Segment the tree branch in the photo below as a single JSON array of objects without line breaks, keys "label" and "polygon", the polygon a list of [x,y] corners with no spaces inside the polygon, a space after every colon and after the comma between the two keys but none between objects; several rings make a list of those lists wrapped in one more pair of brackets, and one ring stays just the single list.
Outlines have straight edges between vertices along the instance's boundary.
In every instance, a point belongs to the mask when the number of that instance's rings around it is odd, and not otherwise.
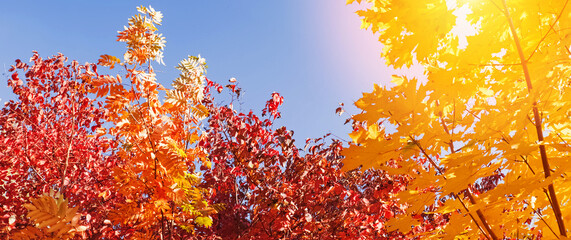
[{"label": "tree branch", "polygon": [[[531,93],[532,89],[532,84],[530,75],[527,64],[527,60],[524,55],[515,27],[511,18],[507,4],[505,0],[503,0],[504,12],[508,21],[512,36],[516,45],[523,70],[526,81],[528,92]],[[543,135],[542,126],[542,122],[537,105],[537,101],[533,100],[533,106],[534,124],[537,132],[538,140],[540,143],[539,147],[545,178],[547,178],[551,175],[549,163],[547,156],[545,145],[542,143],[544,139]],[[567,236],[558,200],[557,199],[553,184],[553,183],[548,184],[549,196],[551,199],[551,205],[555,215],[555,218],[558,224],[559,230],[561,235],[566,237]]]},{"label": "tree branch", "polygon": [[[548,31],[537,44],[536,46],[530,55],[526,60],[528,62],[537,51],[540,45],[550,33],[551,30],[554,30],[553,27],[559,20],[567,5],[569,0],[567,0],[561,10],[559,14],[556,18],[552,24],[550,24],[550,27]],[[507,12],[507,7],[506,10]],[[505,3],[505,0],[504,1]],[[509,17],[509,14],[508,15]]]},{"label": "tree branch", "polygon": [[[465,210],[471,218],[478,228],[483,235],[488,239],[492,238],[493,240],[497,240],[498,238],[493,231],[487,222],[485,217],[479,208],[476,212],[486,231],[483,230],[462,200],[456,193],[451,193],[455,198],[459,200]],[[410,136],[409,136],[419,148],[424,155],[429,161],[436,169],[444,179],[447,180],[445,176],[442,174],[443,172],[426,152],[419,143]],[[476,204],[475,200],[469,191],[468,187],[467,192],[469,197],[472,204]],[[488,234],[485,234],[487,230]]]}]

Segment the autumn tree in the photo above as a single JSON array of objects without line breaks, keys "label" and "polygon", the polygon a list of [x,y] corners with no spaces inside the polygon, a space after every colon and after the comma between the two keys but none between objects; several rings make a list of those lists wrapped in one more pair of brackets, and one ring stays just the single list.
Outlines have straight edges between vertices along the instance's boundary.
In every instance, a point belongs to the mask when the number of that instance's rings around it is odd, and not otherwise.
[{"label": "autumn tree", "polygon": [[[224,210],[213,216],[214,222],[211,228],[202,230],[201,236],[217,237],[223,239],[371,239],[395,237],[404,237],[402,233],[386,233],[384,223],[396,214],[402,211],[402,205],[389,199],[389,195],[404,188],[409,180],[404,176],[390,176],[378,170],[342,172],[341,141],[327,138],[307,139],[304,149],[298,148],[293,138],[293,131],[274,125],[274,120],[281,115],[278,108],[284,100],[277,92],[272,94],[260,116],[251,111],[244,113],[234,110],[233,103],[219,106],[213,98],[205,97],[205,104],[209,110],[208,125],[205,138],[200,141],[200,145],[207,151],[212,167],[203,166],[204,178],[203,186],[212,188],[212,202],[224,205]],[[423,226],[416,229],[417,232],[426,231],[446,220],[430,219]],[[233,95],[232,99],[238,99],[237,95],[241,90],[233,78],[226,87]],[[207,80],[210,88],[222,92],[223,86]]]},{"label": "autumn tree", "polygon": [[[394,174],[406,174],[412,178],[407,190],[392,196],[408,206],[404,213],[388,223],[401,232],[408,232],[415,223],[416,216],[430,212],[449,218],[449,224],[433,231],[431,237],[504,239],[565,238],[571,214],[569,179],[568,175],[571,132],[569,117],[571,96],[569,91],[570,67],[571,13],[568,1],[509,0],[463,1],[426,0],[422,1],[392,1],[368,0],[367,8],[356,13],[363,18],[363,26],[378,34],[383,49],[382,54],[387,64],[395,68],[417,64],[424,67],[425,80],[404,76],[393,76],[393,87],[375,85],[372,93],[366,93],[354,104],[363,111],[352,118],[357,128],[351,135],[355,143],[343,152],[347,157],[344,168],[381,169]],[[397,159],[398,165],[391,164]]]},{"label": "autumn tree", "polygon": [[[35,51],[28,64],[20,60],[9,70],[13,73],[7,83],[18,98],[7,102],[0,112],[0,202],[0,239],[16,239],[21,232],[27,238],[45,239],[79,236],[93,238],[101,238],[113,233],[112,229],[106,226],[105,220],[115,205],[117,199],[113,189],[113,180],[110,169],[117,165],[118,161],[110,150],[114,145],[110,139],[97,133],[105,118],[105,110],[87,95],[90,87],[86,80],[96,76],[96,64],[80,64],[75,61],[70,62],[61,54],[45,59],[41,58]],[[33,227],[35,223],[41,224],[37,228]],[[107,194],[103,199],[102,193]]]},{"label": "autumn tree", "polygon": [[[193,235],[195,227],[207,227],[213,223],[209,215],[217,211],[206,201],[207,189],[198,187],[200,180],[195,163],[208,164],[203,150],[195,144],[201,138],[200,121],[209,114],[202,103],[206,69],[205,60],[200,57],[190,57],[182,61],[176,68],[182,72],[173,83],[173,89],[169,90],[159,84],[152,66],[152,60],[162,64],[162,51],[165,45],[164,37],[157,33],[157,25],[161,24],[162,14],[154,9],[140,6],[136,9],[140,13],[129,19],[129,25],[119,32],[118,41],[127,43],[127,50],[122,59],[109,55],[102,55],[98,64],[112,69],[119,66],[124,75],[100,75],[91,79],[90,83],[94,86],[92,92],[105,99],[105,107],[109,112],[107,119],[112,125],[108,132],[119,144],[116,155],[125,163],[113,169],[117,193],[125,199],[113,212],[109,219],[114,228],[122,228],[121,237],[139,239],[186,239]],[[159,96],[161,91],[167,96],[163,102]]]},{"label": "autumn tree", "polygon": [[[15,72],[8,83],[19,97],[19,102],[10,101],[0,117],[1,142],[3,147],[0,153],[0,185],[5,192],[2,196],[2,234],[8,235],[11,230],[16,229],[10,238],[35,239],[67,239],[71,238],[114,239],[186,239],[193,236],[196,227],[207,227],[213,224],[209,214],[218,212],[216,206],[207,202],[208,189],[198,187],[200,180],[195,163],[208,164],[204,151],[195,144],[201,138],[200,121],[208,115],[206,108],[202,105],[206,67],[204,59],[199,57],[189,57],[176,66],[182,73],[173,83],[173,89],[168,90],[157,83],[151,61],[161,62],[165,39],[156,31],[163,15],[149,7],[138,7],[139,14],[129,19],[129,25],[119,32],[118,41],[127,43],[127,50],[122,59],[109,55],[102,55],[98,63],[81,65],[74,61],[69,65],[65,65],[66,58],[62,54],[43,61],[37,53],[32,57],[33,67],[18,60],[12,70],[20,69],[26,72],[27,86]],[[120,74],[106,75],[97,73],[97,66],[110,67],[106,72],[112,72],[117,65]],[[159,100],[159,90],[167,96],[164,101]],[[88,97],[98,97],[94,101]]]}]

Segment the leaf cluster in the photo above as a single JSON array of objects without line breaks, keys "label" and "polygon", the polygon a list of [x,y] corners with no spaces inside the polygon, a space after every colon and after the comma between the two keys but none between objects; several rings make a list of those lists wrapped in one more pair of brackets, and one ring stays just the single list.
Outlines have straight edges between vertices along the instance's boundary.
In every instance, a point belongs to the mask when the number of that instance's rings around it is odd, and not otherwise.
[{"label": "leaf cluster", "polygon": [[354,130],[351,134],[354,144],[342,152],[347,156],[345,168],[352,169],[357,167],[382,169],[393,174],[405,174],[412,178],[410,186],[395,197],[408,205],[407,211],[392,222],[393,228],[406,232],[418,223],[406,221],[416,214],[437,214],[449,219],[449,224],[433,230],[430,237],[499,239],[504,238],[563,238],[567,236],[569,209],[568,200],[569,115],[570,39],[569,25],[571,16],[568,1],[511,1],[501,0],[479,1],[397,1],[369,0],[367,8],[356,13],[363,18],[363,26],[379,34],[379,41],[384,47],[382,54],[388,65],[397,68],[417,64],[423,66],[426,79],[419,79],[408,76],[393,76],[393,86],[375,86],[372,92],[365,94],[354,104],[363,111],[352,118]]}]

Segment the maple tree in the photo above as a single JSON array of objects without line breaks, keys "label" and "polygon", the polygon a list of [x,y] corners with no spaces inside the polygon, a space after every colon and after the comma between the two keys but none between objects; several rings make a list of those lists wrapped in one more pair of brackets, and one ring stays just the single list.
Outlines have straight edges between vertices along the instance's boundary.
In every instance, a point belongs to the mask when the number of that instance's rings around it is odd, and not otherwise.
[{"label": "maple tree", "polygon": [[[106,227],[104,220],[114,207],[117,199],[112,189],[113,181],[110,169],[119,162],[110,151],[114,143],[106,137],[96,133],[97,129],[102,127],[106,111],[87,95],[90,87],[85,80],[96,75],[94,64],[79,64],[75,61],[66,64],[67,58],[60,54],[44,60],[35,51],[28,64],[18,60],[10,70],[14,73],[7,82],[19,99],[7,102],[0,112],[0,190],[0,237],[14,239],[25,236],[26,231],[34,231],[28,237],[35,236],[42,239],[52,238],[71,237],[78,233],[84,237],[98,238],[110,233],[111,229]],[[34,228],[32,221],[42,218],[39,228]],[[98,195],[103,192],[110,193],[105,200]],[[56,197],[54,190],[58,192]]]},{"label": "maple tree", "polygon": [[466,0],[450,1],[439,0],[401,1],[367,0],[367,8],[356,13],[363,18],[363,26],[378,34],[383,47],[382,55],[388,65],[398,68],[418,64],[423,65],[426,80],[403,76],[393,76],[393,87],[382,87],[375,85],[372,93],[366,93],[354,104],[363,111],[353,117],[354,130],[351,134],[354,143],[342,153],[346,155],[345,168],[382,169],[391,174],[405,174],[411,177],[408,189],[392,196],[408,206],[406,211],[388,222],[389,228],[403,232],[410,231],[419,214],[431,213],[448,218],[450,223],[434,229],[428,237],[509,239],[562,239],[568,236],[569,219],[571,208],[569,201],[569,160],[571,132],[569,117],[569,80],[571,76],[570,55],[571,25],[571,11],[567,1],[507,0],[471,1]]}]

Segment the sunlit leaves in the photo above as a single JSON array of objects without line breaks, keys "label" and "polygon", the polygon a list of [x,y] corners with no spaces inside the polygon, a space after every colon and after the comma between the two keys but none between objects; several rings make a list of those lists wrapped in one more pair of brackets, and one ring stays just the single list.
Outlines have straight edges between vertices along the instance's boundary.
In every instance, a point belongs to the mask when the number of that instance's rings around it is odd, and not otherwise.
[{"label": "sunlit leaves", "polygon": [[124,31],[119,31],[118,41],[125,42],[127,43],[128,50],[124,55],[124,60],[128,63],[132,64],[134,63],[141,64],[145,63],[148,59],[155,60],[160,64],[164,64],[162,58],[163,58],[162,51],[165,45],[165,38],[160,34],[156,33],[157,29],[155,25],[156,24],[160,25],[162,18],[162,14],[150,7],[148,8],[142,6],[137,8],[138,11],[144,15],[139,14],[134,16],[129,19],[129,25],[124,27]]},{"label": "sunlit leaves", "polygon": [[83,226],[79,224],[81,215],[76,213],[77,211],[77,207],[73,208],[68,207],[68,201],[64,199],[62,194],[59,193],[55,194],[51,190],[50,194],[44,194],[36,198],[31,199],[30,204],[23,204],[29,211],[27,215],[30,220],[36,224],[35,228],[29,227],[15,233],[13,237],[16,239],[43,238],[52,238],[67,239],[72,238],[75,234],[80,233],[88,229],[88,226]]},{"label": "sunlit leaves", "polygon": [[[218,106],[214,103],[205,105],[210,111],[207,137],[199,142],[208,152],[213,168],[204,168],[204,186],[212,186],[212,202],[225,205],[225,209],[212,217],[214,221],[213,227],[202,233],[208,237],[210,233],[225,239],[279,239],[283,238],[340,239],[397,238],[409,234],[397,232],[387,233],[385,226],[387,220],[402,211],[402,206],[396,201],[389,200],[389,196],[403,188],[409,182],[405,176],[390,176],[381,171],[373,170],[364,172],[352,171],[348,173],[341,171],[341,141],[327,138],[307,139],[303,154],[296,146],[293,137],[293,131],[289,131],[284,127],[275,127],[273,121],[279,114],[279,106],[284,100],[278,93],[273,93],[261,113],[271,113],[261,117],[251,112],[241,113],[228,106]],[[427,221],[420,221],[413,232],[426,232],[445,221],[442,218],[427,216]],[[216,89],[216,84],[208,82],[212,89]]]},{"label": "sunlit leaves", "polygon": [[[160,25],[162,14],[149,7],[138,7],[139,14],[129,19],[129,26],[119,33],[118,41],[127,42],[127,51],[124,56],[125,62],[120,65],[127,71],[124,75],[115,77],[100,75],[91,81],[94,87],[93,91],[99,97],[105,97],[105,106],[110,112],[108,119],[113,125],[109,131],[120,144],[117,154],[126,163],[114,169],[117,191],[124,199],[124,203],[120,204],[110,217],[112,225],[125,227],[125,237],[161,238],[166,237],[187,238],[194,234],[195,227],[206,227],[212,224],[209,215],[217,212],[206,199],[209,193],[206,189],[199,187],[200,179],[196,172],[196,164],[208,165],[204,152],[195,145],[200,138],[200,120],[208,116],[208,111],[202,104],[206,76],[204,59],[199,57],[190,57],[182,61],[177,67],[181,72],[181,76],[174,81],[172,90],[168,90],[157,83],[156,75],[151,65],[151,59],[162,63],[162,50],[164,46],[164,38],[157,31],[156,24]],[[103,55],[100,64],[111,68],[120,61],[114,57]],[[161,102],[159,93],[166,93],[165,103]]]},{"label": "sunlit leaves", "polygon": [[98,65],[104,66],[108,66],[111,69],[113,69],[116,63],[121,63],[121,60],[118,58],[114,56],[106,55],[101,55],[99,60]]},{"label": "sunlit leaves", "polygon": [[[542,235],[554,238],[565,235],[563,216],[571,210],[566,202],[568,177],[563,170],[569,155],[566,145],[571,137],[568,133],[569,110],[564,103],[570,101],[569,94],[569,36],[570,8],[567,1],[393,1],[369,0],[367,9],[357,12],[363,19],[363,26],[379,34],[379,40],[384,46],[382,55],[390,66],[397,68],[419,64],[425,69],[426,81],[403,76],[394,78],[395,87],[375,86],[371,93],[366,93],[354,104],[364,112],[354,116],[353,144],[346,151],[346,169],[375,167],[394,174],[407,174],[416,179],[401,200],[409,203],[408,209],[422,209],[426,212],[450,215],[450,225],[433,234],[443,234],[450,231],[465,237],[486,237],[496,239],[505,236],[520,238],[537,238]],[[454,25],[462,22],[464,17],[474,32],[461,32]],[[430,195],[434,201],[417,201]],[[462,37],[466,38],[466,46],[459,46]],[[398,162],[390,168],[392,161]]]},{"label": "sunlit leaves", "polygon": [[188,58],[181,61],[176,68],[181,71],[180,76],[173,81],[173,89],[166,92],[166,99],[165,103],[167,106],[172,105],[174,110],[177,109],[184,111],[185,109],[192,108],[197,118],[204,118],[207,114],[203,106],[200,104],[204,97],[204,90],[206,78],[206,68],[205,59],[199,56],[197,57],[189,56]]}]

